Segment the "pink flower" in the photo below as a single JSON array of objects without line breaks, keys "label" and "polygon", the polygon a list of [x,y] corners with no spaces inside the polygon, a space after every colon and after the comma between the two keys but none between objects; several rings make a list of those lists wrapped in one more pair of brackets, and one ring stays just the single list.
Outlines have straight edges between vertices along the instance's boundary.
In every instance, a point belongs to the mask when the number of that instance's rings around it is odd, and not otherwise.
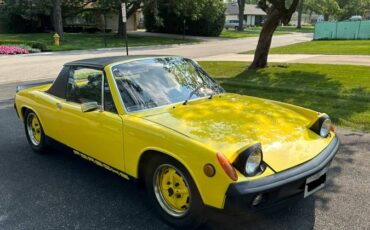
[{"label": "pink flower", "polygon": [[7,55],[22,54],[28,54],[29,52],[28,50],[15,46],[4,45],[0,45],[0,55],[3,54]]}]

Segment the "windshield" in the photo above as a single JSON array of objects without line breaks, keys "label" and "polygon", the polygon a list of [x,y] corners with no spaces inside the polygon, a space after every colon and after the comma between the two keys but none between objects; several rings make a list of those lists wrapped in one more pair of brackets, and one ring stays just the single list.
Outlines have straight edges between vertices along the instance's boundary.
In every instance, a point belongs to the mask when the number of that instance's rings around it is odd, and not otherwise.
[{"label": "windshield", "polygon": [[188,100],[212,95],[224,92],[224,90],[195,63],[191,60],[178,57],[165,57],[159,58],[144,59],[116,65],[112,67],[112,72],[127,111],[132,112],[182,102]]}]

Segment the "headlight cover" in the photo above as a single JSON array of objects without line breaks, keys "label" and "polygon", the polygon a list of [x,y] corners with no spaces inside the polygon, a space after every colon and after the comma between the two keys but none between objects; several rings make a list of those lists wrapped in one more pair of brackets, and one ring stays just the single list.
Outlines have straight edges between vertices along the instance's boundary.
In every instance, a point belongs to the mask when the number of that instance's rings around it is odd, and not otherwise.
[{"label": "headlight cover", "polygon": [[325,115],[320,116],[318,120],[312,125],[311,130],[318,134],[319,135],[324,138],[328,137],[330,135],[330,131],[332,128],[332,123],[330,118],[328,115],[324,114]]},{"label": "headlight cover", "polygon": [[249,147],[249,148],[245,150],[241,153],[239,155],[233,163],[233,166],[244,175],[249,177],[257,175],[264,171],[265,167],[265,164],[263,164],[263,154],[262,152],[260,143],[258,143]]},{"label": "headlight cover", "polygon": [[332,124],[330,118],[329,120],[328,118],[324,120],[321,126],[320,131],[320,136],[325,137],[327,137],[329,135]]},{"label": "headlight cover", "polygon": [[262,161],[262,152],[260,151],[256,151],[252,153],[251,153],[247,159],[245,165],[245,172],[249,175],[255,175],[257,170],[258,170]]}]

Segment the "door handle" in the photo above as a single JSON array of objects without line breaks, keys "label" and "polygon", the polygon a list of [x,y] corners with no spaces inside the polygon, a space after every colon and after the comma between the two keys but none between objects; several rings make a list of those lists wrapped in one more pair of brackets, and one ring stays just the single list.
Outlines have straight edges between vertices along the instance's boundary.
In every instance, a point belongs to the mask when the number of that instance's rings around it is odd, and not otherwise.
[{"label": "door handle", "polygon": [[56,103],[56,106],[58,110],[62,109],[62,105],[60,103]]}]

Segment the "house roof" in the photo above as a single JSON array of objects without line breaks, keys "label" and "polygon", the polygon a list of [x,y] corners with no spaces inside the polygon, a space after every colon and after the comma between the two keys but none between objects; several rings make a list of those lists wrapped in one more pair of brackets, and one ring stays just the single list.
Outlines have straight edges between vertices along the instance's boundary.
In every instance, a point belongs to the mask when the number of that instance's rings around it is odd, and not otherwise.
[{"label": "house roof", "polygon": [[[262,9],[258,8],[258,6],[253,4],[245,4],[244,13],[244,15],[266,15],[266,14]],[[239,8],[237,3],[230,3],[226,4],[226,9],[225,14],[228,15],[238,15]]]}]

